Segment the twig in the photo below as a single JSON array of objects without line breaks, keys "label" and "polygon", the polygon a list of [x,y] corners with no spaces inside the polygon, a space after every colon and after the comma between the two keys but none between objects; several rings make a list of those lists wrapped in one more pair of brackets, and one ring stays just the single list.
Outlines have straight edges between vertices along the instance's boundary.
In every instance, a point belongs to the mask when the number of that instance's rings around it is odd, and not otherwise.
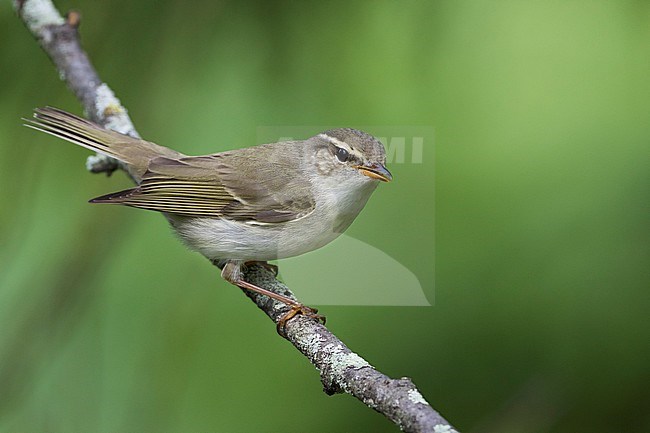
[{"label": "twig", "polygon": [[[344,392],[353,395],[369,407],[383,414],[406,432],[455,433],[455,429],[437,412],[428,404],[409,378],[392,379],[373,368],[367,361],[352,351],[322,324],[302,316],[298,316],[286,323],[285,336],[319,371],[324,390],[328,395]],[[70,12],[64,19],[50,0],[14,0],[15,10],[55,65],[60,75],[82,104],[87,117],[103,126],[135,137],[139,137],[125,109],[106,83],[102,82],[79,41],[78,29],[80,22],[80,13]],[[271,271],[256,265],[249,268],[245,274],[246,280],[263,288],[295,298],[289,288],[277,280]],[[275,322],[287,311],[287,306],[262,295],[245,291],[249,298]],[[88,157],[87,167],[92,173],[104,172],[109,174],[119,168],[128,172],[128,167],[102,155]]]}]

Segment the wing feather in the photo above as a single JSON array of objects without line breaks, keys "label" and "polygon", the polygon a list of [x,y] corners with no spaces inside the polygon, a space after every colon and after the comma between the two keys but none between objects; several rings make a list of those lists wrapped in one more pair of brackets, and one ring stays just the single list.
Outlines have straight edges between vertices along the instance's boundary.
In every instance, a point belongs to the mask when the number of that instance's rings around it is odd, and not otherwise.
[{"label": "wing feather", "polygon": [[[314,203],[310,193],[309,186],[281,179],[282,170],[278,170],[278,166],[268,162],[259,163],[259,158],[251,154],[241,155],[256,148],[249,148],[237,151],[198,157],[186,157],[177,159],[164,157],[155,158],[150,162],[147,172],[143,175],[141,184],[137,187],[93,199],[92,203],[113,203],[190,217],[224,218],[233,220],[266,223],[277,223],[289,221],[299,218],[313,211]],[[260,165],[271,169],[260,169]],[[242,160],[242,155],[249,159]]]}]

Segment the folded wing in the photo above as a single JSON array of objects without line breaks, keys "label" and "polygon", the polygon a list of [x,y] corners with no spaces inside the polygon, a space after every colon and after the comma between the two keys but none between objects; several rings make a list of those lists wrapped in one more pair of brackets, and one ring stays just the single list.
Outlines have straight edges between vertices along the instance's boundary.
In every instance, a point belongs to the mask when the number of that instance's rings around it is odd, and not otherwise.
[{"label": "folded wing", "polygon": [[296,168],[261,160],[252,153],[260,150],[254,147],[207,156],[176,158],[159,157],[152,160],[138,187],[96,198],[92,203],[113,203],[190,217],[221,218],[254,223],[279,223],[293,220],[309,214],[315,208],[308,184],[301,184],[282,175],[283,171]]}]

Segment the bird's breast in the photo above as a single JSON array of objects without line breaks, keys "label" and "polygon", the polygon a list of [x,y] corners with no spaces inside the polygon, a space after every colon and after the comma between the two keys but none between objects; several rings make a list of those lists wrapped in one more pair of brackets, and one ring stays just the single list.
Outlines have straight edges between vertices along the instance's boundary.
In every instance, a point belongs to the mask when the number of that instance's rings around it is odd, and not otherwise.
[{"label": "bird's breast", "polygon": [[297,256],[324,246],[340,235],[352,222],[363,208],[374,187],[363,194],[318,194],[314,211],[296,220],[279,223],[260,224],[216,218],[169,217],[176,232],[188,247],[199,252],[211,260],[228,259],[250,261],[254,260],[265,261]]}]

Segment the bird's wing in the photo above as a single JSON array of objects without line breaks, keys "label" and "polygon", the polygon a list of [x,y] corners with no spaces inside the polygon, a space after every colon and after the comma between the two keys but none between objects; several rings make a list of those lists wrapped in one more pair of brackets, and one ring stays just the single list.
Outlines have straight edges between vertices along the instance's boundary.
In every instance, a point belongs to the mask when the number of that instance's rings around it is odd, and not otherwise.
[{"label": "bird's wing", "polygon": [[159,157],[152,160],[138,187],[90,200],[95,203],[113,203],[191,217],[209,217],[261,223],[276,223],[290,221],[301,217],[313,211],[315,205],[311,193],[309,181],[300,182],[295,178],[296,162],[289,163],[278,157],[272,157],[262,160],[259,156],[259,149],[255,147],[230,152],[198,157],[171,158]]}]

